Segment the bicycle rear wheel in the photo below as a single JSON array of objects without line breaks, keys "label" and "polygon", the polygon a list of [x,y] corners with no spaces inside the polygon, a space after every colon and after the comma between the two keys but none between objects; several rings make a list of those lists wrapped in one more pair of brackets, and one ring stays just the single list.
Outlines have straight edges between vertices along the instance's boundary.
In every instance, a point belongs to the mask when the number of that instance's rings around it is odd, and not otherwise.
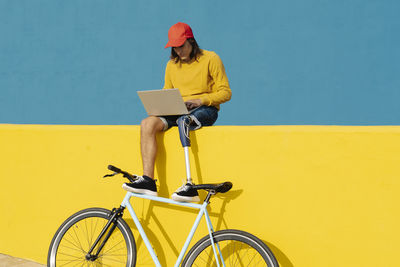
[{"label": "bicycle rear wheel", "polygon": [[[218,244],[226,266],[256,266],[279,267],[278,263],[270,249],[259,239],[253,235],[249,234],[249,233],[237,230],[221,230],[223,231],[218,231],[213,234],[214,242]],[[193,246],[184,259],[182,266],[217,266],[213,250],[209,236],[205,236]],[[218,258],[219,254],[217,249]],[[220,257],[219,261],[221,263]]]},{"label": "bicycle rear wheel", "polygon": [[100,208],[89,208],[76,213],[67,219],[60,227],[57,231],[50,245],[47,264],[49,267],[72,266],[92,266],[133,267],[136,263],[136,248],[134,238],[129,227],[122,218],[118,218],[117,222],[117,226],[101,251],[98,258],[94,261],[86,259],[87,253],[108,221],[111,211]]}]

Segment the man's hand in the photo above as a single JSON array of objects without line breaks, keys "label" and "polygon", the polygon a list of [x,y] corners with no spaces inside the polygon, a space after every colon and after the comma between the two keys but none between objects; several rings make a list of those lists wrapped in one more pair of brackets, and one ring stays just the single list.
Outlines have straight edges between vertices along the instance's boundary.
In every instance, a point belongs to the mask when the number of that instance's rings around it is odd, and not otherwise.
[{"label": "man's hand", "polygon": [[191,99],[193,100],[189,100],[185,102],[187,109],[190,110],[198,107],[202,105],[202,103],[201,99]]}]

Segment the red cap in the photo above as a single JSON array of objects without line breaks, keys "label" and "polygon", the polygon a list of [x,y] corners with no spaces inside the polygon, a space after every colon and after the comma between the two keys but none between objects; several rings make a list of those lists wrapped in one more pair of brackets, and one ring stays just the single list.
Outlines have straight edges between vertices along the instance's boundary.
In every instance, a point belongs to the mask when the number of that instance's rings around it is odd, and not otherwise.
[{"label": "red cap", "polygon": [[168,36],[169,41],[165,47],[165,48],[170,47],[178,47],[184,44],[187,39],[190,38],[194,38],[192,30],[189,25],[186,24],[181,22],[179,22],[175,24],[169,29]]}]

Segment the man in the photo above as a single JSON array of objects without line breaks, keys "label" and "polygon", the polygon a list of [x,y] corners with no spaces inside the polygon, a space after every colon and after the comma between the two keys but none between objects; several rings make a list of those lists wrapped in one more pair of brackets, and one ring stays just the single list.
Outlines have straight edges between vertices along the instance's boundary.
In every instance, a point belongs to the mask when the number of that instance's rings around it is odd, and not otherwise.
[{"label": "man", "polygon": [[[171,47],[171,56],[166,68],[164,89],[179,88],[188,110],[196,109],[190,115],[195,125],[194,128],[197,129],[203,126],[212,126],[218,118],[219,105],[231,99],[231,91],[222,61],[216,53],[200,49],[194,37],[192,30],[189,25],[179,22],[169,29],[168,36],[169,40],[165,48]],[[173,126],[177,126],[177,120],[180,116],[167,116],[161,117],[151,116],[144,119],[141,123],[141,149],[143,168],[143,176],[141,176],[133,183],[125,183],[124,188],[129,191],[157,196],[157,189],[154,177],[154,169],[157,150],[156,133],[166,130]],[[172,199],[179,201],[183,201],[194,202],[199,201],[197,190],[193,188],[191,184],[187,183],[181,187],[172,195]]]}]

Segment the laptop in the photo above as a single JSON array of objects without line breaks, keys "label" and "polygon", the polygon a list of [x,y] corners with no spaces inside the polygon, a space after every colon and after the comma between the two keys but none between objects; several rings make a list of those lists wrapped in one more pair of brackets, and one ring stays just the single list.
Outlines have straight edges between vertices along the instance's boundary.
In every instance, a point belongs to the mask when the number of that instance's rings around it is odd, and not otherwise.
[{"label": "laptop", "polygon": [[146,111],[149,116],[156,116],[179,115],[184,115],[190,113],[187,108],[180,93],[179,89],[162,89],[158,90],[137,91],[138,96],[139,96]]}]

